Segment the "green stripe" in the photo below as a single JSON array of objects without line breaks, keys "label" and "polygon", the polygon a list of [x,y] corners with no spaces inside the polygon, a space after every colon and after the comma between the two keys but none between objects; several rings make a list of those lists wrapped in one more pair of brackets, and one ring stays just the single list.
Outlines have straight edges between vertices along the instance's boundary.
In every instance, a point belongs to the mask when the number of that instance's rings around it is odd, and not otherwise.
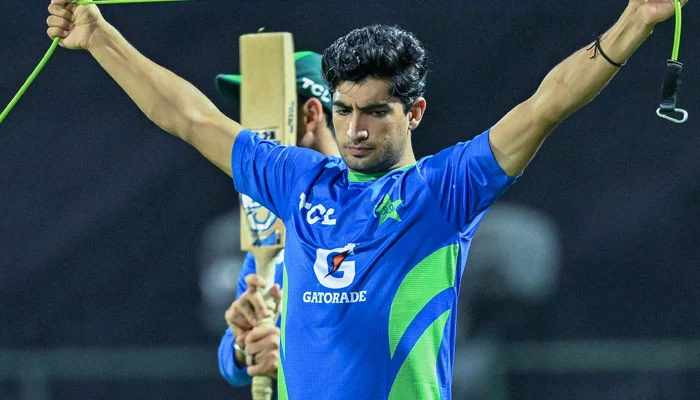
[{"label": "green stripe", "polygon": [[437,359],[443,336],[444,329],[451,310],[447,310],[432,323],[421,336],[401,367],[393,384],[387,400],[419,399],[424,400],[431,399],[440,400],[439,383],[437,373]]},{"label": "green stripe", "polygon": [[288,285],[288,278],[287,274],[286,263],[283,263],[283,287],[282,294],[283,292],[282,301],[282,306],[280,318],[282,319],[281,323],[280,332],[280,337],[281,347],[285,350],[286,339],[285,341],[287,307],[288,301],[288,293],[287,289]]},{"label": "green stripe", "polygon": [[282,363],[280,361],[278,364],[278,380],[277,378],[278,384],[278,400],[288,400],[288,396],[285,377]]},{"label": "green stripe", "polygon": [[391,170],[383,172],[371,174],[366,174],[352,171],[348,170],[348,180],[351,182],[366,182],[376,180],[386,175],[391,172],[398,171],[402,171],[407,170],[415,165],[415,163],[408,165]]},{"label": "green stripe", "polygon": [[[282,351],[284,352],[286,343],[285,339],[287,307],[288,299],[287,291],[288,285],[288,278],[287,274],[286,263],[283,263],[283,290],[282,309],[280,318],[282,318],[280,332],[280,340]],[[287,400],[288,398],[286,383],[282,362],[278,362],[278,400]]]},{"label": "green stripe", "polygon": [[294,60],[295,62],[313,53],[312,51],[300,51],[294,53]]},{"label": "green stripe", "polygon": [[220,76],[219,74],[219,79],[223,79],[229,83],[241,84],[242,80],[242,79],[241,75],[229,74],[221,74]]},{"label": "green stripe", "polygon": [[437,250],[419,263],[408,273],[398,288],[391,305],[388,331],[391,357],[393,358],[397,346],[409,325],[430,300],[446,289],[454,286],[457,263],[457,257],[459,249],[458,245],[454,244]]}]

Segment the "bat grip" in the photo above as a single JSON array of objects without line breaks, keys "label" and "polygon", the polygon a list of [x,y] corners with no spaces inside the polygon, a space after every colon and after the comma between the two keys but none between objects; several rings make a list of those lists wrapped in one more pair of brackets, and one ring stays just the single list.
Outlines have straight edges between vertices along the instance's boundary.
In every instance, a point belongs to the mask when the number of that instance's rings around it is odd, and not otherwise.
[{"label": "bat grip", "polygon": [[[260,320],[259,323],[253,330],[265,327],[271,327],[275,325],[274,316],[275,306],[274,302],[269,294],[269,290],[274,284],[276,261],[276,257],[282,246],[254,246],[251,250],[254,256],[256,263],[256,273],[262,277],[266,282],[266,286],[263,291],[266,305],[270,316]],[[271,400],[273,392],[273,379],[267,376],[254,376],[252,379],[252,396],[253,400]]]},{"label": "bat grip", "polygon": [[[251,386],[253,400],[271,400],[273,392],[273,379],[267,376],[253,376],[252,379],[252,388]],[[272,317],[268,317],[261,320],[258,325],[254,330],[260,327],[265,327],[274,326],[274,322]],[[270,302],[267,302],[268,306],[269,306]]]},{"label": "bat grip", "polygon": [[272,385],[273,385],[272,378],[265,376],[254,376],[252,379],[252,396],[253,400],[271,400],[273,392]]}]

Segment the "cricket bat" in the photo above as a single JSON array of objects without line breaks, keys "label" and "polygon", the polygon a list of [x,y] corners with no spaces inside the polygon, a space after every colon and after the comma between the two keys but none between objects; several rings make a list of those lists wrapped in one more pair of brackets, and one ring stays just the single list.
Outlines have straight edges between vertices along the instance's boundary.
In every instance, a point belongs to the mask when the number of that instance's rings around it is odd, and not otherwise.
[{"label": "cricket bat", "polygon": [[[240,70],[242,77],[240,92],[241,125],[266,139],[285,145],[295,145],[297,141],[296,123],[297,101],[296,92],[293,39],[291,33],[257,33],[242,35],[239,42],[240,52]],[[245,195],[241,195],[241,249],[253,253],[256,263],[256,273],[265,279],[267,286],[263,292],[271,315],[274,311],[274,304],[268,293],[274,283],[275,273],[275,258],[284,245],[285,229],[280,219]],[[273,381],[270,377],[254,376],[252,384],[253,400],[270,400],[273,392],[272,387]],[[259,321],[258,327],[274,325],[274,320],[270,317]]]}]

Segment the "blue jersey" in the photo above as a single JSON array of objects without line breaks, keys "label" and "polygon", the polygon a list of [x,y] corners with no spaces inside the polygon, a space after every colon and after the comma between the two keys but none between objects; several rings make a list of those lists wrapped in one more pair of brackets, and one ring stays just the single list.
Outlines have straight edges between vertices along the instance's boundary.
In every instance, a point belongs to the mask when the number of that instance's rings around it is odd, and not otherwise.
[{"label": "blue jersey", "polygon": [[232,152],[232,170],[236,189],[254,199],[282,219],[286,227],[283,308],[281,319],[281,343],[278,391],[280,399],[450,399],[456,324],[456,309],[461,277],[472,237],[487,208],[517,179],[506,175],[495,160],[488,141],[488,131],[467,142],[450,147],[433,156],[420,159],[416,164],[375,175],[360,174],[350,171],[341,159],[322,155],[309,149],[278,146],[260,139],[249,131],[242,131],[236,140]]},{"label": "blue jersey", "polygon": [[[247,366],[243,368],[239,368],[235,363],[233,345],[235,341],[235,336],[231,330],[227,328],[220,342],[218,353],[219,370],[223,378],[233,386],[251,385],[252,379],[247,373]],[[239,274],[237,287],[236,300],[248,289],[245,279],[247,275],[256,273],[256,266],[254,257],[251,253],[247,253]],[[275,283],[282,284],[282,278],[284,250],[281,250],[276,260],[275,275]],[[280,326],[280,320],[278,320],[276,325]]]}]

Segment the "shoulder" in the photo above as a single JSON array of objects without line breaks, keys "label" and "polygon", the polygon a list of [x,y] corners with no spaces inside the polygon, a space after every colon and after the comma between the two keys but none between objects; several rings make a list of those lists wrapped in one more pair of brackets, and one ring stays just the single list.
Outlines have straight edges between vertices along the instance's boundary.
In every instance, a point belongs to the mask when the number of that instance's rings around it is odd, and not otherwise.
[{"label": "shoulder", "polygon": [[440,151],[434,155],[424,157],[416,163],[418,169],[429,167],[443,169],[452,165],[465,165],[475,164],[479,165],[487,171],[496,175],[500,175],[504,173],[496,161],[489,139],[490,133],[490,129],[477,135],[469,140],[457,143]]}]

